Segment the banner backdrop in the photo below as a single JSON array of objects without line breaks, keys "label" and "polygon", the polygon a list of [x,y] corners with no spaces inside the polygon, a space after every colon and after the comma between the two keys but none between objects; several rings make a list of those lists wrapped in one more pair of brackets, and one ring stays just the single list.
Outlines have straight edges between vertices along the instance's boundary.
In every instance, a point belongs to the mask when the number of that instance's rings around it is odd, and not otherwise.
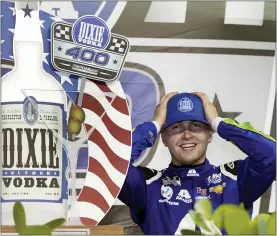
[{"label": "banner backdrop", "polygon": [[[276,34],[275,2],[190,2],[112,1],[102,2],[75,1],[71,2],[47,2],[42,0],[40,9],[53,15],[53,21],[65,20],[72,23],[79,17],[86,15],[95,15],[101,17],[110,28],[112,33],[124,35],[129,39],[131,46],[125,65],[120,77],[120,81],[127,98],[132,118],[132,124],[133,128],[142,122],[151,120],[160,97],[165,93],[174,91],[183,92],[202,91],[206,93],[216,106],[220,116],[234,118],[240,122],[249,121],[256,127],[276,138],[275,95],[275,72],[274,62]],[[245,158],[245,154],[215,134],[213,140],[208,149],[208,158],[213,164],[217,165],[241,158]],[[141,157],[136,164],[159,170],[166,167],[170,162],[170,154],[159,139],[153,148],[146,151]],[[128,208],[118,200],[100,224],[123,224],[128,234],[139,234],[131,219]],[[273,185],[254,205],[254,214],[275,210],[275,181]],[[57,73],[60,82],[65,90],[71,90],[77,84],[74,79],[62,73]],[[45,55],[45,63],[49,63],[49,55]],[[2,39],[1,44],[5,45],[7,39]],[[10,55],[2,55],[2,58],[9,58]],[[11,35],[14,29],[8,29]],[[41,28],[45,23],[41,21]]]}]

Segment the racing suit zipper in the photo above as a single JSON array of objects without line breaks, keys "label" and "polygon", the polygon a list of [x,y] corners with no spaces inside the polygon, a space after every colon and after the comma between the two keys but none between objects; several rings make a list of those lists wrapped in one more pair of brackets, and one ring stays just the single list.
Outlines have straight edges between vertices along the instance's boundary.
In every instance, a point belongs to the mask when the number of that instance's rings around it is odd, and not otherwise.
[{"label": "racing suit zipper", "polygon": [[[191,190],[192,197],[191,195],[192,198],[191,209],[194,210],[194,205],[196,201],[195,196],[194,189],[195,191],[195,187],[194,184],[195,186],[194,181],[192,177],[191,182],[192,183],[191,186],[192,192]],[[195,226],[195,231],[198,230],[200,230],[198,226],[196,224]]]}]

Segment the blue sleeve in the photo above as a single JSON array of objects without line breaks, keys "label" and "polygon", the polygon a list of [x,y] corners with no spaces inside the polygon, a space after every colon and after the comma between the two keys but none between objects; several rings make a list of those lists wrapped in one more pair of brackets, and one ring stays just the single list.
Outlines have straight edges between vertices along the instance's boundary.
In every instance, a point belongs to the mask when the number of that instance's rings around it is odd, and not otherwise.
[{"label": "blue sleeve", "polygon": [[225,119],[219,123],[217,131],[220,137],[224,138],[226,140],[231,142],[247,155],[246,159],[238,161],[237,179],[240,201],[249,206],[263,194],[264,194],[273,182],[276,176],[276,141],[270,136],[254,128],[249,122],[240,124],[231,119]]},{"label": "blue sleeve", "polygon": [[155,125],[151,122],[146,122],[136,127],[132,134],[132,150],[131,159],[128,172],[123,186],[120,193],[118,197],[121,201],[129,207],[131,212],[132,217],[135,223],[139,224],[143,220],[145,212],[147,199],[147,192],[146,179],[144,173],[144,168],[138,167],[133,166],[133,162],[140,157],[141,153],[147,148],[153,146],[157,137],[157,130]]}]

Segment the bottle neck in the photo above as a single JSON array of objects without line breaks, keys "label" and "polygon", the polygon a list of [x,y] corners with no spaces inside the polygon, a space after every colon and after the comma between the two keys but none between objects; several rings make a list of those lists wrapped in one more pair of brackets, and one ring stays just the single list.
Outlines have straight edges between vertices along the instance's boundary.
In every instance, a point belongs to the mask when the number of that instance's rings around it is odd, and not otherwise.
[{"label": "bottle neck", "polygon": [[32,16],[31,17],[27,15],[28,16],[24,17],[25,14],[23,10],[17,9],[16,10],[16,21],[14,35],[14,42],[18,42],[27,41],[43,42],[42,37],[40,26],[39,11],[40,10],[32,10],[30,14]]},{"label": "bottle neck", "polygon": [[15,66],[17,70],[20,70],[20,73],[24,74],[26,71],[26,74],[32,72],[36,72],[33,70],[38,70],[42,68],[43,44],[42,35],[41,33],[39,15],[39,10],[32,10],[29,16],[24,17],[25,14],[23,10],[19,9],[16,9],[16,21],[14,35],[14,42],[13,47]]},{"label": "bottle neck", "polygon": [[37,72],[35,71],[38,70],[42,70],[42,53],[43,47],[42,43],[38,42],[31,42],[25,41],[27,42],[21,41],[23,42],[17,41],[19,42],[14,42],[14,54],[15,68],[22,74],[27,73],[25,74]]}]

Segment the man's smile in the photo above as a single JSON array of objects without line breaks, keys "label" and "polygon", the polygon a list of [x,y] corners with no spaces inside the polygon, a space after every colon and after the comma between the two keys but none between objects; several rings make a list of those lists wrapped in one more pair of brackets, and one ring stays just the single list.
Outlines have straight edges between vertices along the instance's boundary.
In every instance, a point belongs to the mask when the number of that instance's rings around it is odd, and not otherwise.
[{"label": "man's smile", "polygon": [[196,146],[198,144],[194,143],[186,143],[181,145],[180,144],[181,149],[185,151],[189,151],[193,150]]}]

